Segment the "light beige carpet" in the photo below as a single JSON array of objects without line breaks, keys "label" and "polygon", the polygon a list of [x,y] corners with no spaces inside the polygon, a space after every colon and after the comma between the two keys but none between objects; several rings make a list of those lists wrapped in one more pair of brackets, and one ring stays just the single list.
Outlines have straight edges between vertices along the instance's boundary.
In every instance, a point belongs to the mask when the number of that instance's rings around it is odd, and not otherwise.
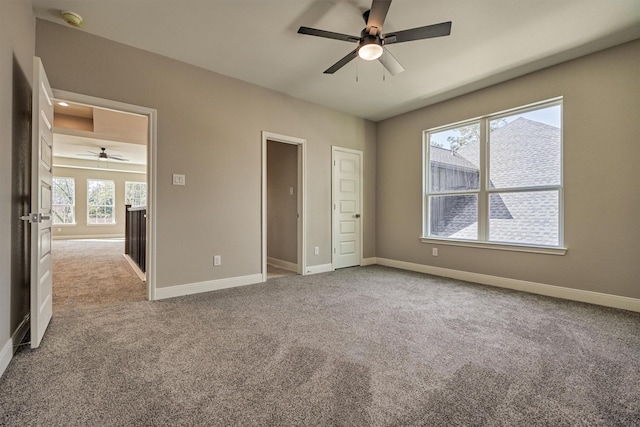
[{"label": "light beige carpet", "polygon": [[146,283],[140,280],[124,257],[124,241],[119,239],[105,240],[81,240],[54,240],[53,245],[53,301],[54,315],[60,314],[73,309],[90,306],[107,305],[116,302],[127,302],[142,301],[146,299]]},{"label": "light beige carpet", "polygon": [[153,302],[144,301],[144,288],[118,254],[117,244],[97,248],[64,242],[66,253],[75,252],[78,263],[57,283],[78,283],[74,291],[57,286],[53,319],[39,349],[18,351],[0,380],[0,426],[472,426],[640,426],[640,314],[538,296],[376,266],[346,269],[324,274],[279,277],[260,284]]}]

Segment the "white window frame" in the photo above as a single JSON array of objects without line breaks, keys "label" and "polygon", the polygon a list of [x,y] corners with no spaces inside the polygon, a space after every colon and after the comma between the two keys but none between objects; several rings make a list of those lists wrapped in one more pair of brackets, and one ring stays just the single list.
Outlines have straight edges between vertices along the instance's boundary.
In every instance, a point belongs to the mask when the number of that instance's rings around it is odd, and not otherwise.
[{"label": "white window frame", "polygon": [[132,204],[132,207],[135,207],[146,206],[147,190],[147,183],[144,181],[125,181],[125,204],[128,204],[128,194],[130,185],[144,185],[145,197],[145,204]]},{"label": "white window frame", "polygon": [[[87,226],[111,226],[116,225],[116,190],[115,181],[111,180],[92,178],[87,178],[87,215],[86,219],[87,223]],[[93,206],[90,204],[89,189],[89,181],[94,181],[107,183],[111,183],[113,190],[113,205],[96,205],[96,207],[111,207],[113,210],[113,221],[108,223],[94,223],[90,221],[90,208]]]},{"label": "white window frame", "polygon": [[56,227],[59,226],[73,226],[77,225],[76,211],[75,207],[76,199],[76,191],[75,178],[70,177],[66,177],[52,176],[53,181],[58,180],[69,180],[73,181],[73,187],[74,189],[72,197],[73,201],[71,205],[62,204],[64,205],[56,204],[54,205],[52,201],[52,212],[56,206],[71,206],[73,214],[73,222],[58,223],[53,220],[56,217],[52,214],[52,218],[53,223]]},{"label": "white window frame", "polygon": [[[423,243],[501,250],[559,255],[566,255],[567,249],[564,245],[564,202],[563,151],[563,129],[561,126],[561,139],[560,184],[530,187],[491,188],[488,181],[490,164],[489,153],[489,121],[517,114],[559,105],[561,106],[561,123],[563,111],[563,98],[559,97],[519,107],[439,127],[431,128],[423,131],[423,196],[422,209],[423,227],[420,239]],[[553,246],[529,244],[493,242],[488,240],[489,226],[489,203],[490,195],[496,193],[520,193],[546,190],[558,191],[558,246]],[[430,134],[449,130],[480,122],[479,164],[480,180],[479,189],[473,190],[430,192]],[[465,195],[474,193],[478,198],[478,240],[467,240],[433,236],[429,235],[430,220],[429,197],[435,196]]]}]

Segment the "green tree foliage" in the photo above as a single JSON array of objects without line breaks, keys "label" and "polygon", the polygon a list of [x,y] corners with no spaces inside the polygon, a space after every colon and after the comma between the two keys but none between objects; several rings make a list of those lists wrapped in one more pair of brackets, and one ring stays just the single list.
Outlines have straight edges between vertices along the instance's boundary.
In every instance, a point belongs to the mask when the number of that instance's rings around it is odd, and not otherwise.
[{"label": "green tree foliage", "polygon": [[53,178],[52,189],[52,206],[53,222],[56,224],[67,224],[75,222],[74,214],[75,188],[75,182],[73,178]]},{"label": "green tree foliage", "polygon": [[[480,127],[478,123],[460,127],[456,129],[460,136],[451,136],[447,137],[447,141],[449,142],[452,152],[456,152],[461,148],[472,142],[478,142],[480,139]],[[490,131],[493,131],[507,124],[509,122],[505,119],[490,120]]]},{"label": "green tree foliage", "polygon": [[112,223],[114,222],[114,205],[115,189],[113,181],[93,180],[88,180],[88,187],[87,191],[88,201],[88,221],[93,224]]}]

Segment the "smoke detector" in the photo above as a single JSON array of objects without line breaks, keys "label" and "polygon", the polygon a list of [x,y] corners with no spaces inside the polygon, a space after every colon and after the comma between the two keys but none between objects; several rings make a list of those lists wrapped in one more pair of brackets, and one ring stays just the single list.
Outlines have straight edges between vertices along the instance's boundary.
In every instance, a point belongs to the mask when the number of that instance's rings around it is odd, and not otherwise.
[{"label": "smoke detector", "polygon": [[65,22],[66,22],[70,25],[77,28],[82,27],[83,23],[83,18],[78,14],[74,12],[70,11],[62,11],[61,14]]}]

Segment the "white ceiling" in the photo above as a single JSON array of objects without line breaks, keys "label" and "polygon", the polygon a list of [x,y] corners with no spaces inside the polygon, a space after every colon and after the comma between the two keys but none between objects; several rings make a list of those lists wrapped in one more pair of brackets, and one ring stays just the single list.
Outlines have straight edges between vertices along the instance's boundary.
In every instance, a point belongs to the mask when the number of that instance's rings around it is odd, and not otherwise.
[{"label": "white ceiling", "polygon": [[[53,153],[55,166],[84,167],[92,169],[97,168],[102,169],[106,168],[133,171],[146,171],[148,131],[148,120],[146,116],[80,104],[65,100],[56,99],[54,106],[54,126]],[[107,161],[99,161],[98,156],[103,147],[108,157]],[[121,157],[127,160],[118,160],[112,157]]]},{"label": "white ceiling", "polygon": [[371,6],[369,0],[32,0],[37,17],[61,23],[60,10],[72,10],[84,17],[84,26],[80,30],[150,51],[348,113],[376,121],[424,106],[598,50],[640,37],[640,0],[396,0],[392,3],[383,29],[385,33],[453,20],[451,36],[391,45],[389,49],[407,71],[394,77],[387,75],[384,82],[381,63],[355,60],[333,75],[322,74],[324,70],[355,48],[351,43],[296,34],[300,25],[358,36],[365,24],[360,14]]},{"label": "white ceiling", "polygon": [[[125,158],[128,164],[146,165],[146,145],[135,144],[119,141],[107,140],[78,135],[68,131],[59,129],[54,129],[54,156],[60,158],[83,159],[94,163],[98,161],[98,155],[101,151],[101,148],[106,148],[107,155],[113,155]],[[121,161],[108,159],[116,164],[122,163]],[[56,161],[60,163],[61,159]]]}]

